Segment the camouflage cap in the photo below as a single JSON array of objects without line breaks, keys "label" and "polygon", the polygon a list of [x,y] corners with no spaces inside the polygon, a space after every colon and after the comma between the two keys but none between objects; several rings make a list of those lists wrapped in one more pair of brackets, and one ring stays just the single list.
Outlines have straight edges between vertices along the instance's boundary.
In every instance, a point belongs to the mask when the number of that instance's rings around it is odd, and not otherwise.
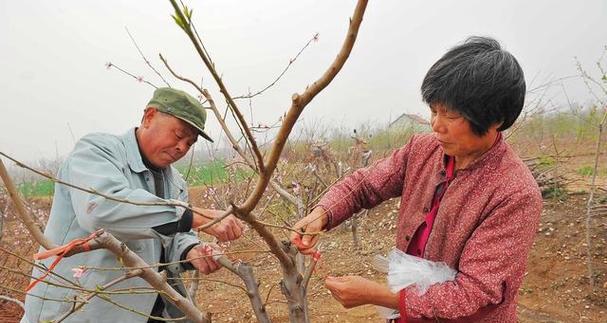
[{"label": "camouflage cap", "polygon": [[189,124],[198,130],[200,136],[212,142],[214,141],[205,133],[204,128],[206,120],[206,111],[200,102],[185,92],[171,88],[166,87],[156,89],[151,100],[149,102],[147,106],[156,108],[159,111],[173,116],[180,119]]}]

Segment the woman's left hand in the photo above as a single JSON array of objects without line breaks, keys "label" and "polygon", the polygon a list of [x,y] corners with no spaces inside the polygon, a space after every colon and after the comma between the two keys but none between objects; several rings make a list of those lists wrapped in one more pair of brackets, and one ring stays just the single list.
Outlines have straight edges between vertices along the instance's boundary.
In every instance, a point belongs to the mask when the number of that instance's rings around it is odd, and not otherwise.
[{"label": "woman's left hand", "polygon": [[380,285],[379,283],[369,280],[359,276],[350,276],[334,277],[328,276],[325,281],[325,285],[331,292],[332,296],[346,308],[350,308],[367,304],[377,304],[387,301],[386,297],[390,297],[392,295],[387,286]]}]

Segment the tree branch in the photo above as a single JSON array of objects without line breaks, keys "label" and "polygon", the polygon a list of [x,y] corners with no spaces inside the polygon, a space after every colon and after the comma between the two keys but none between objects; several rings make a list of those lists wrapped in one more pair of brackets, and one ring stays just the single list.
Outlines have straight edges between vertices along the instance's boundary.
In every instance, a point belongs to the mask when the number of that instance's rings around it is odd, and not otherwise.
[{"label": "tree branch", "polygon": [[87,303],[91,299],[99,294],[99,292],[104,290],[112,286],[128,279],[136,276],[140,276],[144,271],[140,269],[136,269],[131,271],[126,274],[111,281],[98,288],[98,290],[86,296],[83,300],[83,302],[75,303],[73,307],[67,312],[58,319],[57,318],[56,323],[62,322],[64,320],[70,315],[75,312]]},{"label": "tree branch", "polygon": [[28,230],[33,236],[36,241],[43,247],[48,250],[54,248],[55,246],[51,241],[46,238],[33,219],[26,210],[24,205],[13,182],[10,177],[2,159],[0,159],[0,176],[5,185],[9,195],[13,202],[18,215],[21,220]]},{"label": "tree branch", "polygon": [[18,305],[19,306],[25,311],[25,308],[23,303],[17,299],[2,295],[0,295],[0,300],[2,300],[12,302]]},{"label": "tree branch", "polygon": [[216,71],[214,66],[203,49],[192,30],[191,25],[191,20],[187,18],[177,4],[175,0],[170,0],[170,1],[174,8],[177,20],[181,21],[181,27],[190,39],[196,50],[219,87],[221,92],[224,96],[233,113],[236,115],[237,119],[244,131],[247,139],[254,153],[260,172],[264,173],[264,164],[263,157],[250,130],[247,126],[246,120],[238,108],[235,102],[229,93],[221,78]]},{"label": "tree branch", "polygon": [[273,86],[281,79],[291,66],[311,43],[318,41],[319,34],[317,32],[299,51],[294,58],[290,59],[288,64],[278,76],[272,82],[262,89],[258,91],[253,94],[249,93],[248,95],[243,95],[235,97],[234,100],[243,99],[250,99],[261,94]]},{"label": "tree branch", "polygon": [[155,68],[149,61],[145,56],[137,43],[127,27],[125,25],[125,29],[129,37],[139,53],[142,58],[148,67],[158,76],[159,76],[162,81],[169,87],[171,87],[170,85],[165,79]]},{"label": "tree branch", "polygon": [[295,123],[305,107],[311,100],[331,82],[344,65],[354,45],[367,3],[367,0],[359,0],[349,26],[346,38],[339,53],[334,61],[325,72],[322,77],[313,83],[301,94],[294,94],[292,98],[292,104],[284,119],[283,124],[277,136],[271,151],[263,168],[261,168],[261,175],[257,183],[254,191],[240,208],[245,213],[252,211],[262,195],[276,166],[278,160],[288,137]]}]

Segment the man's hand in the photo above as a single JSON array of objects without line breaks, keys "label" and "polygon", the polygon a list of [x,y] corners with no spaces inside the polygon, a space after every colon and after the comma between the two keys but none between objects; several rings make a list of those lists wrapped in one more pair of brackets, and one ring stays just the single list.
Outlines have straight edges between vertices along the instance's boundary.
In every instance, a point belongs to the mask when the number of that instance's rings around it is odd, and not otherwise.
[{"label": "man's hand", "polygon": [[[208,228],[202,229],[203,232],[214,236],[221,242],[234,240],[240,237],[243,233],[244,225],[241,221],[232,215],[230,215],[219,222]],[[193,216],[192,228],[195,229],[206,224],[223,215],[226,211],[221,210],[205,209],[193,208]]]},{"label": "man's hand", "polygon": [[186,258],[198,271],[204,274],[209,274],[219,269],[220,265],[214,261],[213,256],[213,246],[206,244],[201,244],[194,247],[187,253]]},{"label": "man's hand", "polygon": [[290,238],[291,242],[297,247],[302,254],[309,255],[313,254],[315,250],[314,248],[318,240],[318,235],[305,234],[301,234],[297,232],[312,233],[318,233],[323,230],[328,221],[328,217],[324,209],[318,207],[305,217],[298,221],[293,228],[296,232],[292,232]]},{"label": "man's hand", "polygon": [[334,277],[328,276],[325,281],[325,285],[330,291],[333,297],[346,308],[350,308],[362,305],[369,304],[379,305],[390,308],[398,308],[398,295],[391,292],[388,287],[359,276],[352,276]]}]

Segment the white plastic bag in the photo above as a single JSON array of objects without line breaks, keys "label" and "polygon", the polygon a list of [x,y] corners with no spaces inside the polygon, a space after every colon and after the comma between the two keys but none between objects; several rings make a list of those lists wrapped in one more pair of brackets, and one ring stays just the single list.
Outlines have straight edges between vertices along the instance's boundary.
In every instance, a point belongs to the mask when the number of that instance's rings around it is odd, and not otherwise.
[{"label": "white plastic bag", "polygon": [[[374,266],[381,271],[387,270],[388,275],[387,279],[390,290],[395,293],[411,285],[415,285],[419,295],[423,295],[431,285],[448,281],[454,281],[457,271],[449,267],[443,262],[435,262],[409,255],[402,251],[394,248],[389,254],[388,258],[377,255],[374,260]],[[378,306],[376,307],[381,316],[387,319],[391,319],[399,317],[398,311]]]}]

